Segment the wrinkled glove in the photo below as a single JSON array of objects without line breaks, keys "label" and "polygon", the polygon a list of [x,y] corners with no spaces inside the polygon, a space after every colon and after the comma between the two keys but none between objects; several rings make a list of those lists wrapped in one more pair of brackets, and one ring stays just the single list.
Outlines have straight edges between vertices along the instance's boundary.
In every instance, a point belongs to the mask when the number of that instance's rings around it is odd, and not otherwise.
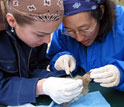
[{"label": "wrinkled glove", "polygon": [[71,101],[73,99],[78,96],[79,96],[83,89],[82,82],[83,81],[79,79],[77,80],[72,79],[68,78],[61,78],[51,77],[47,79],[46,79],[44,83],[43,84],[43,90],[45,94],[50,96],[57,104],[60,104]]},{"label": "wrinkled glove", "polygon": [[120,81],[120,73],[117,67],[113,65],[106,65],[106,66],[94,69],[90,70],[91,74],[90,72],[90,77],[94,79],[94,81],[100,83],[101,86],[106,87],[113,87],[118,85]]},{"label": "wrinkled glove", "polygon": [[65,71],[67,75],[71,73],[69,72],[73,72],[75,69],[76,65],[76,61],[73,56],[69,55],[63,55],[59,57],[55,63],[55,69],[58,70],[64,70]]}]

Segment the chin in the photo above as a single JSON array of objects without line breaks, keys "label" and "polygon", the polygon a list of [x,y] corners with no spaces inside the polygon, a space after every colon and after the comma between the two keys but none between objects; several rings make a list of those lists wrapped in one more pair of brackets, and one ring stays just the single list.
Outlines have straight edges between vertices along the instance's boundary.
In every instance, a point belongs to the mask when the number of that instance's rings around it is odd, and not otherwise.
[{"label": "chin", "polygon": [[89,43],[84,46],[90,46],[94,43],[93,42],[89,42]]},{"label": "chin", "polygon": [[85,44],[81,43],[85,46],[88,46],[93,45],[91,44],[87,43],[89,44]]},{"label": "chin", "polygon": [[88,45],[84,45],[87,46],[91,46],[93,44],[86,44]]}]

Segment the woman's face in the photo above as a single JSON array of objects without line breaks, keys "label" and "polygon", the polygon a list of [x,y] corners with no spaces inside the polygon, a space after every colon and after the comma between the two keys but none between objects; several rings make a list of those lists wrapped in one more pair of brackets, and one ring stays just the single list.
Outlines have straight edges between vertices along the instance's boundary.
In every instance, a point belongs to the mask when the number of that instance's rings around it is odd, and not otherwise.
[{"label": "woman's face", "polygon": [[63,20],[63,24],[66,29],[66,32],[65,33],[69,34],[71,37],[75,39],[79,42],[86,46],[88,46],[92,45],[92,44],[96,38],[99,30],[99,23],[97,23],[97,21],[93,18],[92,18],[88,12],[83,12],[79,13],[75,15],[69,16],[65,16]]},{"label": "woman's face", "polygon": [[50,39],[51,33],[57,29],[61,21],[55,22],[51,22],[47,23],[39,21],[35,21],[32,25],[27,25],[21,26],[16,23],[16,26],[14,27],[18,37],[24,42],[31,47],[36,47],[41,45],[45,43],[49,43],[50,41]]}]

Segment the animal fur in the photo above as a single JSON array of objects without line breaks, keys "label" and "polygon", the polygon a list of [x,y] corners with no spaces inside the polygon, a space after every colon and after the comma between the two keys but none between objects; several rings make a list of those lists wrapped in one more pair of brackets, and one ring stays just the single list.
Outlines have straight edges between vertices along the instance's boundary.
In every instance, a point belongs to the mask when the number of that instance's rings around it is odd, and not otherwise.
[{"label": "animal fur", "polygon": [[[86,74],[82,76],[78,76],[73,79],[81,79],[83,83],[83,88],[82,92],[78,97],[80,97],[83,93],[83,96],[86,96],[88,92],[89,88],[89,84],[91,80],[90,76],[90,72],[86,73]],[[72,100],[72,101],[65,103],[61,104],[61,106],[68,107],[71,103],[75,101],[75,99]],[[75,98],[77,99],[77,97]]]}]

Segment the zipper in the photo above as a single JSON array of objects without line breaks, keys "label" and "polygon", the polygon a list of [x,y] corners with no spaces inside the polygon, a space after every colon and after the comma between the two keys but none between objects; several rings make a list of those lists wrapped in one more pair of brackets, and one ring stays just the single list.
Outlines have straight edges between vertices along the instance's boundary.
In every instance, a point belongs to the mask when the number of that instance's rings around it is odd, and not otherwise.
[{"label": "zipper", "polygon": [[29,67],[30,59],[32,51],[32,49],[31,47],[29,54],[27,67],[27,72],[29,72]]},{"label": "zipper", "polygon": [[87,52],[87,47],[84,47],[86,56],[86,72],[88,72],[88,63]]},{"label": "zipper", "polygon": [[22,76],[21,74],[21,70],[20,57],[19,52],[17,46],[17,45],[14,38],[13,39],[12,35],[10,32],[6,31],[6,32],[13,40],[14,39],[14,44],[17,52],[18,62],[19,74],[20,78]]},{"label": "zipper", "polygon": [[17,52],[18,57],[18,61],[19,73],[20,78],[21,76],[21,70],[20,57],[19,52],[17,47],[16,42],[15,43],[14,41]]}]

